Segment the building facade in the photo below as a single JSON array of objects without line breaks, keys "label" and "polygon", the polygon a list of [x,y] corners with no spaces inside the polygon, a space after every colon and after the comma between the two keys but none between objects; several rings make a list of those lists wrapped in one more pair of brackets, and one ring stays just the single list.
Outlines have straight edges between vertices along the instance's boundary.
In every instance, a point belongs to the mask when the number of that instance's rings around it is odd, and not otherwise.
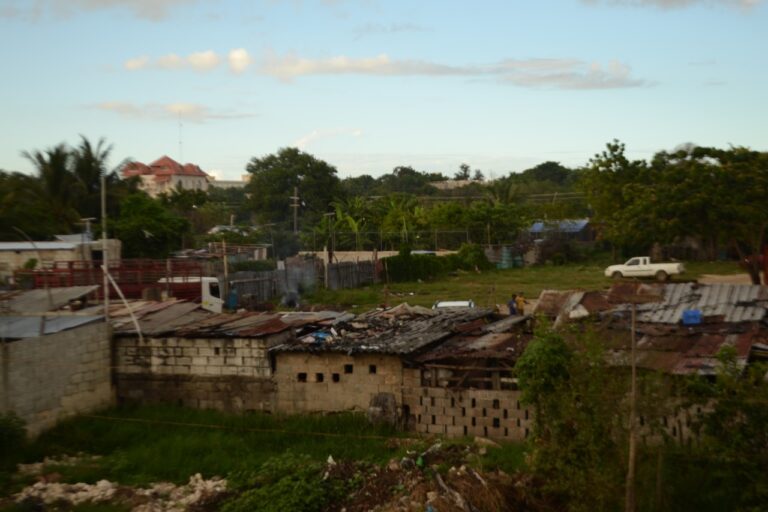
[{"label": "building facade", "polygon": [[164,156],[149,164],[138,162],[131,162],[125,165],[121,171],[123,178],[139,177],[140,181],[140,188],[153,197],[166,193],[170,193],[178,189],[207,191],[211,177],[198,166],[190,163],[183,165],[167,156]]}]

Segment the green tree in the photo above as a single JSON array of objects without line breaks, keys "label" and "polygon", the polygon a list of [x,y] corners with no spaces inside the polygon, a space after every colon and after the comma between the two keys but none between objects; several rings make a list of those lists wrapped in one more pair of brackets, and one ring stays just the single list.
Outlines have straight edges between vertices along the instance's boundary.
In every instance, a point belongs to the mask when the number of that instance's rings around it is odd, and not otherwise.
[{"label": "green tree", "polygon": [[625,155],[625,145],[617,140],[606,145],[606,150],[592,158],[588,167],[581,175],[580,188],[584,193],[594,213],[592,220],[601,227],[601,236],[616,246],[634,251],[640,248],[647,248],[655,239],[654,206],[658,200],[645,161],[630,161]]},{"label": "green tree", "polygon": [[516,365],[523,402],[534,407],[535,421],[533,435],[531,464],[534,471],[541,478],[545,492],[561,501],[563,509],[578,511],[583,510],[611,511],[618,510],[621,503],[626,457],[624,440],[625,434],[619,410],[627,389],[626,382],[607,370],[602,346],[589,336],[579,336],[569,343],[559,334],[547,328],[539,329]]},{"label": "green tree", "polygon": [[100,139],[95,146],[86,138],[81,136],[80,144],[70,151],[71,159],[71,171],[77,184],[75,202],[76,208],[81,217],[101,218],[101,179],[103,175],[105,179],[108,215],[113,215],[117,213],[117,208],[121,197],[133,189],[132,182],[121,182],[117,170],[120,166],[112,170],[108,170],[108,161],[113,149],[112,145],[107,145],[104,139]]},{"label": "green tree", "polygon": [[768,481],[765,477],[765,469],[768,465],[768,384],[765,379],[768,366],[760,362],[752,362],[745,368],[733,346],[724,346],[718,355],[719,364],[715,380],[691,379],[688,393],[696,397],[693,403],[701,412],[692,418],[692,429],[700,434],[698,441],[691,449],[679,452],[673,460],[679,474],[670,475],[677,485],[672,491],[671,508],[684,506],[692,510],[717,510],[752,511],[763,510],[768,500]]},{"label": "green tree", "polygon": [[249,203],[258,221],[264,223],[282,222],[289,226],[292,222],[291,198],[296,186],[303,205],[299,214],[303,225],[312,225],[319,221],[322,215],[330,210],[332,201],[339,196],[341,191],[336,169],[327,163],[295,148],[282,148],[278,153],[252,159],[246,169],[252,176],[245,190],[250,194]]},{"label": "green tree", "polygon": [[40,180],[35,177],[19,173],[9,173],[0,171],[0,240],[19,240],[21,236],[14,228],[21,230],[33,239],[47,239],[57,233],[61,233],[68,227],[55,218],[45,198]]},{"label": "green tree", "polygon": [[765,244],[766,229],[768,225],[768,203],[765,199],[768,193],[768,153],[755,151],[742,147],[735,147],[728,150],[706,149],[702,153],[718,162],[722,170],[717,196],[712,199],[712,207],[717,208],[719,215],[714,224],[722,230],[727,241],[739,254],[741,261],[745,263],[750,274],[753,284],[760,284],[760,256]]},{"label": "green tree", "polygon": [[341,181],[341,187],[345,196],[350,197],[378,195],[380,192],[378,188],[380,184],[376,179],[369,175],[365,174],[358,176],[345,178],[345,179]]},{"label": "green tree", "polygon": [[471,168],[467,163],[463,163],[459,165],[459,170],[455,173],[454,178],[456,180],[469,180],[471,175]]},{"label": "green tree", "polygon": [[436,181],[440,181],[443,177],[440,175],[430,174],[417,171],[411,167],[407,166],[398,166],[390,173],[379,177],[377,190],[383,194],[399,193],[417,195],[433,195],[438,191],[430,184]]},{"label": "green tree", "polygon": [[78,189],[78,183],[70,168],[71,152],[63,143],[43,151],[25,152],[21,154],[35,166],[43,199],[47,204],[56,223],[55,228],[64,234],[72,231],[79,220],[80,216],[76,208]]},{"label": "green tree", "polygon": [[548,161],[537,165],[532,168],[525,170],[521,175],[524,179],[534,181],[544,181],[560,185],[564,185],[571,181],[574,174],[572,170],[563,166],[558,162]]},{"label": "green tree", "polygon": [[120,216],[113,222],[111,227],[115,236],[123,242],[123,256],[130,258],[134,257],[157,258],[167,257],[174,250],[181,248],[184,236],[189,234],[190,226],[188,221],[167,209],[159,200],[153,199],[142,193],[136,193],[125,198],[122,202]]}]

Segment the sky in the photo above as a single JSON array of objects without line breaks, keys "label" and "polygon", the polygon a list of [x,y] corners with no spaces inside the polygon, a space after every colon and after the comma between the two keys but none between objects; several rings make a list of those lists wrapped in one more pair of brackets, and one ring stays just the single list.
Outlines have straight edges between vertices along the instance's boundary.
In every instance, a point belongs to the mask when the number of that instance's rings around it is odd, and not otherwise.
[{"label": "sky", "polygon": [[337,167],[341,178],[364,174],[381,175],[400,165],[452,175],[464,161],[493,179],[551,160],[573,167],[584,165],[612,139],[624,141],[629,157],[650,159],[655,152],[691,143],[703,146],[742,146],[768,151],[768,0],[421,0],[0,0],[0,169],[32,173],[34,169],[21,153],[79,142],[81,136],[113,145],[111,166],[127,159],[148,163],[164,155],[199,166],[221,179],[239,179],[249,161],[293,145]]}]

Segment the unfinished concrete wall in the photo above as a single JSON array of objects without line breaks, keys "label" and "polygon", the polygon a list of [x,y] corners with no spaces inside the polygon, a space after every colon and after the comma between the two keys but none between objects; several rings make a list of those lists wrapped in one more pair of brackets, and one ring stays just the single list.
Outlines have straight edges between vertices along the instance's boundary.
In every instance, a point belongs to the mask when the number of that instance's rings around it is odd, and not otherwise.
[{"label": "unfinished concrete wall", "polygon": [[179,338],[145,338],[142,342],[135,337],[122,337],[115,340],[115,375],[118,400],[122,402],[149,403],[170,403],[194,407],[233,411],[272,411],[275,392],[268,352],[269,347],[282,342],[291,337],[288,331],[258,339],[236,338],[197,339]]},{"label": "unfinished concrete wall", "polygon": [[101,322],[45,336],[0,343],[0,410],[14,412],[27,422],[27,431],[33,436],[52,426],[61,419],[75,414],[88,412],[111,405],[114,399],[110,377],[110,330],[108,324]]},{"label": "unfinished concrete wall", "polygon": [[404,400],[414,420],[416,432],[445,435],[449,437],[472,436],[480,436],[503,440],[523,440],[530,434],[533,427],[532,411],[520,404],[520,391],[499,390],[453,389],[434,387],[423,387],[411,389]]},{"label": "unfinished concrete wall", "polygon": [[335,353],[284,353],[276,354],[275,380],[277,389],[276,411],[283,413],[326,412],[353,410],[368,410],[372,396],[378,393],[393,393],[399,406],[402,402],[403,365],[398,357],[383,355],[359,355],[351,356]]}]

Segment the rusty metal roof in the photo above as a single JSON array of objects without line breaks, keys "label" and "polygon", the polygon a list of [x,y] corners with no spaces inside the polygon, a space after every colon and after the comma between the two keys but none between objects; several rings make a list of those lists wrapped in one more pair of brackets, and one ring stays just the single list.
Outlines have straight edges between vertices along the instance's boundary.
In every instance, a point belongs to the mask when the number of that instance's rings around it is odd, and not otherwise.
[{"label": "rusty metal roof", "polygon": [[[768,305],[768,287],[756,285],[745,285],[723,284],[700,285],[696,283],[665,284],[661,290],[663,297],[662,302],[637,305],[637,318],[638,322],[661,323],[679,323],[685,310],[700,310],[704,319],[710,318],[714,320],[730,323],[760,321],[766,316]],[[616,308],[620,310],[628,310],[629,306]]]},{"label": "rusty metal roof", "polygon": [[[323,326],[346,314],[337,312],[291,313],[240,312],[215,314],[201,308],[199,304],[182,300],[171,300],[162,302],[137,301],[129,304],[144,336],[168,336],[194,338],[209,337],[219,337],[258,338],[313,324]],[[111,319],[115,334],[122,335],[136,335],[135,327],[127,308],[123,306],[118,310],[111,311]]]},{"label": "rusty metal roof", "polygon": [[67,305],[72,301],[77,300],[99,289],[98,285],[91,286],[54,287],[46,289],[38,289],[6,292],[0,293],[0,302],[5,307],[14,312],[21,313],[36,313],[52,311],[59,309]]},{"label": "rusty metal roof", "polygon": [[[756,285],[677,283],[666,284],[644,283],[640,285],[642,296],[650,297],[650,302],[637,304],[637,321],[641,323],[674,324],[680,323],[684,312],[688,310],[700,310],[704,321],[734,323],[759,321],[766,317],[768,312],[768,287]],[[621,303],[621,297],[638,294],[637,286],[633,283],[617,283],[607,292],[591,292],[546,290],[541,292],[534,314],[542,314],[562,321],[581,317],[589,314],[609,311],[622,314],[631,311],[631,299],[627,298],[627,303]]]},{"label": "rusty metal roof", "polygon": [[34,338],[43,335],[48,335],[90,324],[104,321],[103,316],[61,316],[45,317],[41,316],[6,316],[0,317],[0,338],[7,340],[15,340],[27,338]]},{"label": "rusty metal roof", "polygon": [[[658,329],[643,333],[640,325],[640,336],[637,343],[637,365],[642,368],[663,371],[679,375],[695,374],[704,375],[714,375],[719,365],[718,354],[723,347],[730,346],[735,349],[737,364],[742,367],[746,365],[752,353],[753,346],[765,343],[768,338],[768,332],[758,323],[750,324],[719,324],[729,326],[731,330],[724,330],[716,325],[704,325],[694,328],[686,326],[670,326],[663,330]],[[611,364],[625,366],[630,365],[630,339],[625,325],[623,330],[618,330],[614,324],[612,327],[601,331],[601,337],[606,343]]]},{"label": "rusty metal roof", "polygon": [[490,316],[493,310],[482,308],[451,308],[432,310],[428,313],[418,308],[401,306],[389,309],[372,311],[347,324],[338,324],[331,333],[320,332],[304,337],[299,340],[277,346],[273,350],[277,352],[341,352],[349,354],[362,353],[374,353],[398,355],[411,355],[427,349],[437,343],[450,337],[461,330],[462,326]]}]

